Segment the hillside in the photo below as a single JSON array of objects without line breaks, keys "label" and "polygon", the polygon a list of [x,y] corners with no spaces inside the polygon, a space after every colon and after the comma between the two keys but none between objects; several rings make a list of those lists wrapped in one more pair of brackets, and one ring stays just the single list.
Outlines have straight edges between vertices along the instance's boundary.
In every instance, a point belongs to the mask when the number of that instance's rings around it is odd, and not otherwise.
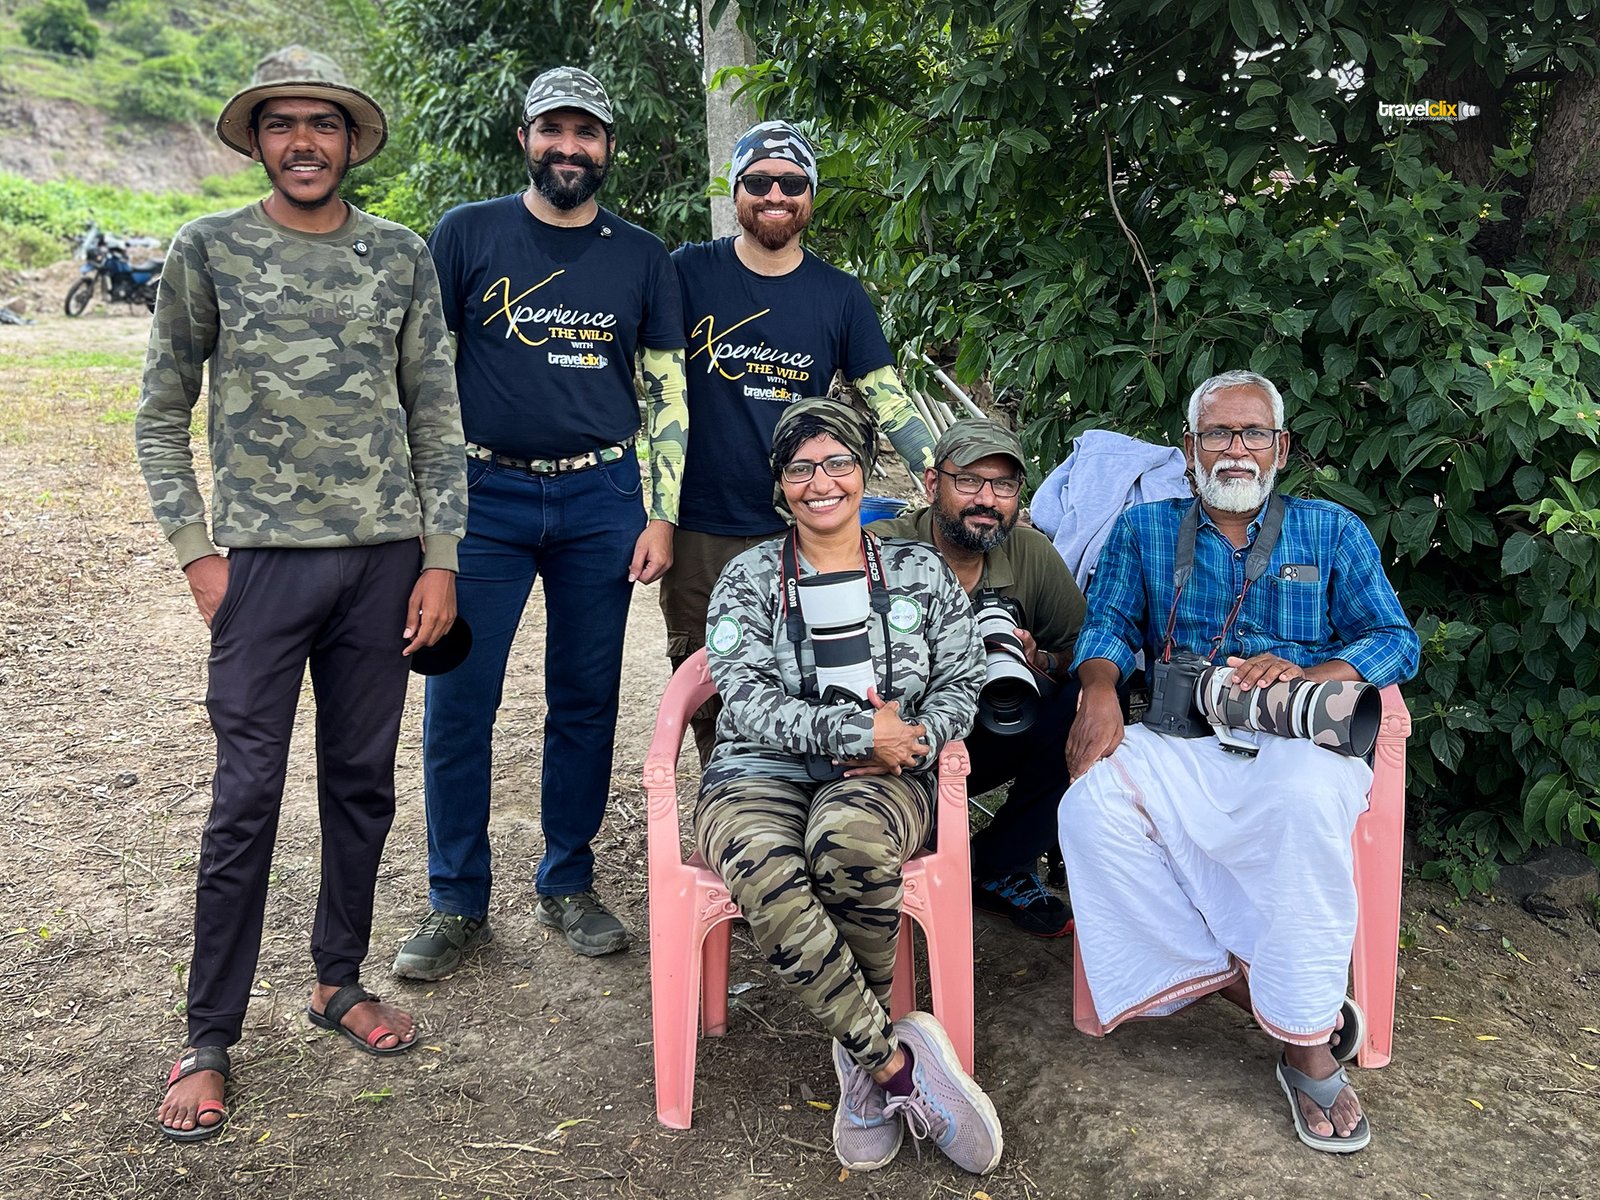
[{"label": "hillside", "polygon": [[0,168],[37,182],[71,179],[144,191],[183,191],[195,189],[206,176],[235,173],[249,166],[248,160],[219,144],[208,123],[118,119],[106,111],[78,101],[30,95],[0,86]]}]

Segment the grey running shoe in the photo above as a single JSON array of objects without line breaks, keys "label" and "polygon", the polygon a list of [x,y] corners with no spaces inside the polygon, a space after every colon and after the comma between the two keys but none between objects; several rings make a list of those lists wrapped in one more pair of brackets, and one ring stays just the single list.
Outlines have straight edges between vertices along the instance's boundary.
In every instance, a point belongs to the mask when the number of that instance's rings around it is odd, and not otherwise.
[{"label": "grey running shoe", "polygon": [[881,1168],[893,1160],[902,1145],[904,1129],[902,1121],[884,1111],[889,1098],[884,1090],[844,1049],[836,1038],[832,1043],[833,1062],[841,1093],[835,1112],[833,1136],[836,1155],[843,1166],[856,1172]]},{"label": "grey running shoe", "polygon": [[563,896],[540,896],[536,910],[536,917],[541,924],[561,930],[572,951],[584,956],[600,956],[622,950],[628,945],[629,935],[620,922],[592,890]]},{"label": "grey running shoe", "polygon": [[930,1139],[953,1163],[970,1172],[986,1175],[998,1165],[1004,1148],[1000,1123],[992,1102],[972,1078],[966,1074],[947,1035],[932,1015],[913,1011],[893,1024],[899,1043],[912,1054],[914,1091],[909,1095],[890,1097],[885,1112],[902,1116],[914,1137]]},{"label": "grey running shoe", "polygon": [[459,969],[466,954],[492,942],[493,933],[487,918],[481,920],[431,910],[399,951],[391,967],[392,974],[401,978],[433,981],[446,977]]}]

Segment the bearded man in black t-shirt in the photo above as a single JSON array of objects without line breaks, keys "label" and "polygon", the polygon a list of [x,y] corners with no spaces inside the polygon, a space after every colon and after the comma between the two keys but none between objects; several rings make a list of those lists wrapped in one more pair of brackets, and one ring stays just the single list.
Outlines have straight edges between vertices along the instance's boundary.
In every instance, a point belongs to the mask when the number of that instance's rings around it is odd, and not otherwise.
[{"label": "bearded man in black t-shirt", "polygon": [[[489,941],[491,740],[511,645],[536,576],[544,582],[546,708],[541,762],[540,813],[545,845],[536,876],[538,920],[559,930],[575,953],[597,956],[624,948],[628,933],[595,894],[593,842],[609,795],[626,620],[633,583],[655,581],[670,563],[683,442],[683,322],[675,273],[661,241],[595,202],[616,148],[612,105],[598,79],[575,67],[558,67],[537,77],[527,93],[518,134],[531,182],[524,192],[459,207],[444,215],[429,241],[441,278],[446,321],[457,340],[456,368],[468,454],[468,527],[461,548],[456,600],[474,638],[463,665],[428,681],[424,719],[424,760],[430,872],[429,913],[395,959],[396,975],[435,980],[456,970],[464,954]],[[641,421],[633,380],[636,353],[643,358],[650,486],[644,497],[636,450]]]},{"label": "bearded man in black t-shirt", "polygon": [[[661,599],[674,669],[704,642],[710,593],[724,565],[743,550],[783,531],[786,525],[774,509],[769,461],[773,428],[789,403],[825,393],[839,373],[864,396],[878,424],[916,476],[932,464],[932,437],[902,387],[877,314],[861,282],[802,247],[801,238],[812,217],[818,179],[815,150],[802,133],[782,121],[766,121],[743,133],[734,146],[730,176],[740,235],[682,246],[671,255],[681,284],[687,342],[688,447],[672,569],[663,577]],[[702,761],[710,754],[716,702],[695,715],[693,725]]]}]

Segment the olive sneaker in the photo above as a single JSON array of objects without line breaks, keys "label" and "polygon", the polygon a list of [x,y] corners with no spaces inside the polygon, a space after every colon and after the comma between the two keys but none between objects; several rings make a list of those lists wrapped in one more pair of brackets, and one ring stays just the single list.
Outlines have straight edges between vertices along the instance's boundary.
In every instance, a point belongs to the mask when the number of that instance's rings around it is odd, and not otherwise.
[{"label": "olive sneaker", "polygon": [[1036,937],[1055,938],[1064,936],[1073,931],[1072,911],[1069,905],[1046,888],[1037,875],[1031,872],[1017,872],[1003,877],[974,881],[974,903],[979,909],[1008,917],[1017,928]]},{"label": "olive sneaker", "polygon": [[391,967],[392,974],[401,978],[431,981],[442,979],[459,969],[466,954],[492,942],[493,933],[487,918],[478,919],[431,910],[415,931],[401,947]]},{"label": "olive sneaker", "polygon": [[972,1173],[987,1174],[998,1165],[1003,1149],[1002,1129],[993,1103],[962,1067],[947,1034],[931,1014],[914,1011],[894,1022],[894,1032],[901,1047],[910,1053],[913,1088],[910,1094],[890,1097],[885,1112],[902,1117],[909,1131],[918,1139],[929,1139],[956,1165]]},{"label": "olive sneaker", "polygon": [[895,1158],[903,1141],[904,1123],[885,1110],[890,1096],[844,1049],[836,1038],[832,1044],[833,1062],[841,1093],[835,1112],[833,1127],[834,1150],[841,1164],[854,1172],[882,1168]]},{"label": "olive sneaker", "polygon": [[609,910],[592,890],[563,896],[540,895],[535,914],[539,923],[560,930],[573,952],[587,956],[600,956],[620,951],[629,944],[629,935],[621,923]]}]

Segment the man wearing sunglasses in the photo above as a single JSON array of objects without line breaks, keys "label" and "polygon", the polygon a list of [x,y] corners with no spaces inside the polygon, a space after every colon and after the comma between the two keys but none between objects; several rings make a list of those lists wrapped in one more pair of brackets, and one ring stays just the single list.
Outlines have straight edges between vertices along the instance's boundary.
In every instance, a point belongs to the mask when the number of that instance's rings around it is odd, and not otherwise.
[{"label": "man wearing sunglasses", "polygon": [[1086,604],[1073,575],[1048,538],[1034,528],[1017,526],[1025,469],[1022,446],[1015,434],[991,420],[963,420],[949,427],[934,449],[935,465],[923,472],[929,507],[872,525],[874,532],[928,542],[937,550],[970,598],[996,592],[1022,611],[1016,632],[1042,687],[1034,721],[1026,730],[1000,735],[979,724],[965,740],[972,765],[967,788],[972,797],[1008,784],[1006,796],[990,822],[971,839],[974,900],[980,909],[1008,917],[1019,930],[1041,937],[1060,937],[1071,930],[1071,908],[1040,881],[1036,863],[1056,842],[1056,809],[1068,782],[1065,747],[1077,704],[1077,687],[1067,674]]},{"label": "man wearing sunglasses", "polygon": [[[1290,448],[1281,395],[1269,380],[1245,370],[1208,378],[1190,397],[1185,445],[1199,497],[1136,505],[1119,516],[1100,554],[1076,654],[1082,698],[1067,749],[1074,782],[1060,805],[1062,847],[1074,891],[1079,948],[1094,1007],[1107,1030],[1133,1017],[1164,1016],[1215,992],[1249,1012],[1277,1045],[1277,1076],[1300,1140],[1318,1150],[1345,1154],[1367,1145],[1371,1132],[1340,1062],[1354,1056],[1361,1042],[1359,1011],[1344,996],[1357,917],[1351,838],[1372,783],[1370,766],[1305,739],[1235,731],[1231,750],[1213,736],[1179,736],[1123,721],[1115,689],[1141,649],[1155,669],[1182,650],[1234,668],[1233,685],[1248,690],[1295,680],[1401,683],[1417,671],[1420,644],[1383,570],[1383,559],[1363,521],[1337,504],[1274,493]],[[1254,742],[1254,755],[1241,755],[1239,742]]]},{"label": "man wearing sunglasses", "polygon": [[[739,235],[681,247],[672,254],[681,287],[687,340],[688,446],[672,567],[662,579],[661,603],[668,631],[668,654],[675,668],[703,643],[711,590],[724,565],[739,553],[785,529],[773,505],[769,458],[773,428],[789,403],[825,393],[837,374],[858,388],[899,454],[917,472],[931,464],[932,438],[901,386],[877,315],[860,281],[802,247],[802,235],[811,220],[818,178],[815,152],[806,138],[790,124],[768,120],[747,130],[734,145],[731,173]],[[716,701],[697,713],[692,723],[702,760],[711,752]]]}]

